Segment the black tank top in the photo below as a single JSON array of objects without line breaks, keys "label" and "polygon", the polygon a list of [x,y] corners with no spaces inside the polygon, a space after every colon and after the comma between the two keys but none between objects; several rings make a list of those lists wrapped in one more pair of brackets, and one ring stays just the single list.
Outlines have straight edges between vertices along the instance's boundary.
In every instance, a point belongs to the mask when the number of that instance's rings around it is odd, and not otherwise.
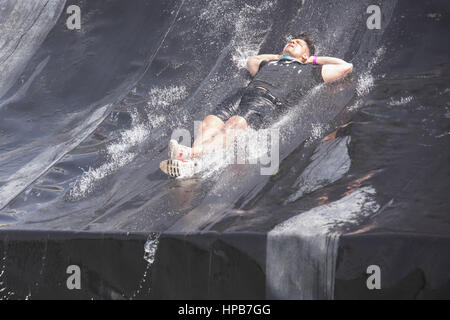
[{"label": "black tank top", "polygon": [[321,65],[303,64],[297,61],[287,60],[274,60],[272,61],[263,61],[260,63],[259,70],[249,85],[249,87],[262,87],[268,90],[274,96],[284,103],[286,103],[294,99],[298,99],[315,86],[323,82],[321,75]]}]

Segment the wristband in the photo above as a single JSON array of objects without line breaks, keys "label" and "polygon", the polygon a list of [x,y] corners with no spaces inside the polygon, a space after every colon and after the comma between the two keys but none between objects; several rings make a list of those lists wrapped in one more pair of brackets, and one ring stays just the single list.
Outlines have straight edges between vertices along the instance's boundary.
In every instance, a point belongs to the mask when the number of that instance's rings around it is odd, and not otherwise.
[{"label": "wristband", "polygon": [[313,64],[314,65],[316,65],[317,62],[317,58],[319,57],[315,56],[314,55]]}]

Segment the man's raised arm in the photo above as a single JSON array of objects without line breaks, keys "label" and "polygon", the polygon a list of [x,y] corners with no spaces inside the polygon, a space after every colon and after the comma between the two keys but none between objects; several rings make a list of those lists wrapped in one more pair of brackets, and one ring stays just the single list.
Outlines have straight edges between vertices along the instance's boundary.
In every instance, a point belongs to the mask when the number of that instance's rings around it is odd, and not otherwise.
[{"label": "man's raised arm", "polygon": [[322,77],[325,82],[331,82],[342,78],[353,70],[353,64],[347,62],[341,59],[330,57],[312,57],[314,56],[308,58],[307,63],[312,63],[314,62],[319,65],[323,65],[322,70]]},{"label": "man's raised arm", "polygon": [[281,55],[268,54],[264,54],[262,55],[254,56],[249,58],[247,61],[247,68],[249,72],[252,77],[255,76],[259,69],[260,63],[265,60],[269,61],[274,60],[279,60],[281,57]]}]

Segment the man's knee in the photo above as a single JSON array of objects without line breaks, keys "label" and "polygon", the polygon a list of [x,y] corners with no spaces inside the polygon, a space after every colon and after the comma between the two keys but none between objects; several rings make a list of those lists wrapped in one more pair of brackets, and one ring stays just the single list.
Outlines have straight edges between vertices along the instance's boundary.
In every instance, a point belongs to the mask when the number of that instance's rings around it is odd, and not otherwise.
[{"label": "man's knee", "polygon": [[222,127],[224,124],[224,123],[221,119],[214,115],[207,115],[202,122],[202,126],[205,128],[209,128],[213,127],[218,128]]},{"label": "man's knee", "polygon": [[246,129],[248,125],[247,120],[240,116],[232,116],[225,124],[225,125],[227,129]]}]

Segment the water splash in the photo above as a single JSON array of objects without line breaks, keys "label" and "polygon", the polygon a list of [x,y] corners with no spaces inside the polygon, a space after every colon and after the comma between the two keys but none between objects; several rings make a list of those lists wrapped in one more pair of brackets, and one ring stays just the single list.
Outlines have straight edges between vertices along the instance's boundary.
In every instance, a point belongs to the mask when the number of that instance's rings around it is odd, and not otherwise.
[{"label": "water splash", "polygon": [[409,97],[401,97],[401,99],[399,100],[394,100],[392,97],[391,100],[389,103],[390,106],[399,106],[407,104],[413,100],[414,98],[411,96],[407,96]]},{"label": "water splash", "polygon": [[[144,117],[135,109],[130,111],[132,122],[130,129],[122,131],[117,141],[108,145],[105,150],[107,161],[98,167],[94,168],[90,167],[87,171],[83,171],[82,175],[77,181],[72,184],[68,195],[68,199],[74,201],[79,200],[93,193],[98,183],[105,178],[133,161],[139,154],[139,148],[149,137],[152,129],[158,128],[164,124],[167,119],[164,113],[173,108],[182,100],[187,97],[188,94],[185,86],[170,86],[160,88],[156,87],[149,90],[145,108],[146,116]],[[163,114],[156,114],[161,111]]]},{"label": "water splash", "polygon": [[375,80],[372,74],[372,71],[375,65],[381,60],[384,55],[386,51],[386,47],[380,47],[376,52],[374,57],[373,58],[369,63],[366,71],[359,76],[356,89],[357,93],[358,96],[361,97],[367,95],[370,91],[374,85]]},{"label": "water splash", "polygon": [[152,233],[148,238],[144,246],[144,252],[145,250],[144,258],[149,264],[153,264],[154,262],[155,257],[157,248],[159,243],[160,234],[156,233]]},{"label": "water splash", "polygon": [[140,294],[143,287],[146,282],[154,262],[159,242],[160,234],[158,233],[151,233],[148,237],[146,242],[144,246],[144,259],[148,262],[142,278],[135,292],[131,295],[131,299],[135,298]]},{"label": "water splash", "polygon": [[266,21],[262,18],[274,6],[274,1],[263,1],[257,4],[253,5],[246,4],[241,8],[234,10],[230,10],[230,7],[236,7],[230,1],[215,0],[208,1],[208,5],[201,11],[199,18],[199,23],[207,26],[207,31],[205,35],[215,37],[218,32],[222,33],[227,30],[232,36],[231,42],[233,50],[231,54],[233,63],[238,69],[245,68],[248,56],[253,56],[257,54],[266,36],[271,31],[271,25],[267,25]]},{"label": "water splash", "polygon": [[312,126],[309,137],[306,139],[305,146],[306,147],[310,146],[313,142],[319,139],[329,130],[329,126],[328,124],[318,123],[314,123],[310,126]]},{"label": "water splash", "polygon": [[122,132],[118,141],[107,146],[106,150],[108,161],[96,168],[90,168],[86,171],[84,171],[82,175],[71,187],[69,194],[69,199],[74,200],[78,200],[92,193],[95,189],[96,183],[128,164],[136,157],[138,153],[132,150],[146,140],[150,133],[150,131],[144,124],[138,124],[130,129]]},{"label": "water splash", "polygon": [[226,149],[222,149],[212,153],[205,154],[201,159],[201,163],[203,170],[200,175],[203,178],[209,178],[215,176],[219,173],[226,167],[232,164],[256,164],[261,163],[262,157],[267,157],[271,151],[272,144],[279,142],[273,140],[273,135],[271,131],[267,129],[255,130],[249,128],[239,135],[235,142],[229,145]]},{"label": "water splash", "polygon": [[5,244],[3,252],[3,256],[1,260],[0,275],[0,300],[7,300],[12,298],[13,297],[15,293],[12,291],[8,291],[7,282],[6,284],[6,279],[7,255],[6,244]]},{"label": "water splash", "polygon": [[152,88],[148,93],[147,106],[155,108],[160,108],[167,109],[181,100],[187,97],[188,94],[185,86],[168,86],[170,87],[156,88]]},{"label": "water splash", "polygon": [[349,111],[352,112],[357,110],[363,106],[363,100],[359,100],[357,101],[353,104],[353,105],[349,107]]}]

